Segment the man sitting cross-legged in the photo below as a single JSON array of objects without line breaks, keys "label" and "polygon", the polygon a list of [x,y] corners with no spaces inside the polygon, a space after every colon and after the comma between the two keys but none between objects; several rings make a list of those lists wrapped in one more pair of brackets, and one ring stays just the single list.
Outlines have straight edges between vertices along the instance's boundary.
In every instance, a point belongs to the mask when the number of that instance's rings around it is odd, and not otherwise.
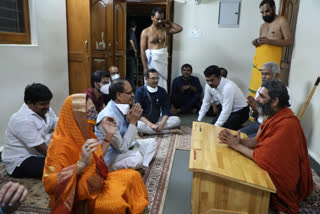
[{"label": "man sitting cross-legged", "polygon": [[145,79],[147,84],[137,89],[135,96],[135,102],[140,103],[143,110],[142,116],[138,122],[138,128],[139,132],[146,134],[160,134],[169,133],[182,134],[181,130],[177,129],[181,122],[179,117],[175,116],[170,116],[168,96],[164,88],[158,86],[159,76],[158,72],[154,69],[148,69],[145,73]]},{"label": "man sitting cross-legged", "polygon": [[262,168],[268,172],[278,192],[271,195],[270,206],[274,211],[286,213],[298,213],[299,209],[299,203],[311,193],[313,188],[313,183],[307,146],[303,130],[298,119],[289,107],[289,96],[285,85],[278,80],[268,80],[262,83],[261,89],[256,99],[259,111],[264,115],[266,119],[261,125],[261,129],[256,138],[240,138],[240,132],[236,135],[232,135],[231,132],[225,129],[219,133],[219,138],[222,143],[226,143],[233,149],[241,153],[255,162]]},{"label": "man sitting cross-legged", "polygon": [[171,99],[171,112],[174,114],[193,112],[194,113],[199,110],[200,106],[202,91],[202,87],[198,78],[199,77],[192,76],[192,66],[189,64],[184,64],[181,68],[182,75],[174,79],[172,84]]},{"label": "man sitting cross-legged", "polygon": [[111,144],[104,158],[105,161],[111,171],[126,168],[138,169],[147,167],[152,159],[155,153],[157,145],[157,142],[153,140],[147,144],[142,144],[142,142],[136,142],[135,139],[138,133],[137,126],[137,122],[139,119],[142,112],[141,106],[137,103],[133,105],[130,110],[130,104],[132,104],[134,95],[132,87],[127,80],[118,79],[111,82],[109,93],[111,99],[107,106],[98,114],[97,121],[97,125],[95,128],[95,133],[101,143],[104,138],[105,134],[101,124],[102,119],[106,117],[113,117],[115,120],[117,128],[114,135],[111,140]]},{"label": "man sitting cross-legged", "polygon": [[18,112],[14,113],[9,120],[8,127],[5,133],[4,144],[4,148],[2,154],[2,158],[7,170],[8,174],[14,177],[20,178],[24,177],[31,178],[41,178],[43,173],[44,164],[48,146],[54,129],[56,125],[57,118],[53,111],[50,108],[50,101],[52,98],[52,94],[48,87],[39,83],[33,83],[25,88],[24,103]]}]

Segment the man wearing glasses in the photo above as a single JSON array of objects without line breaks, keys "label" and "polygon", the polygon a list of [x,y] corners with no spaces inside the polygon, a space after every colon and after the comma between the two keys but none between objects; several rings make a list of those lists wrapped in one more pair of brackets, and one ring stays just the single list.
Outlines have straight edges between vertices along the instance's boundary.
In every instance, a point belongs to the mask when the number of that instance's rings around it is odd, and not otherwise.
[{"label": "man wearing glasses", "polygon": [[154,69],[148,69],[145,74],[146,85],[143,86],[137,89],[135,96],[135,102],[140,104],[143,110],[140,120],[138,122],[138,131],[145,134],[160,134],[169,133],[178,134],[182,134],[181,130],[177,129],[180,125],[181,122],[179,117],[175,116],[170,116],[168,96],[164,88],[158,86],[159,78],[159,73]]},{"label": "man wearing glasses", "polygon": [[104,158],[105,162],[108,166],[110,171],[113,171],[125,168],[139,169],[148,167],[149,163],[154,155],[156,147],[156,142],[151,142],[146,146],[143,147],[138,145],[134,140],[138,132],[137,127],[137,123],[143,110],[142,109],[139,103],[134,104],[130,110],[130,106],[133,102],[134,95],[132,86],[130,84],[127,80],[119,79],[113,81],[109,88],[109,94],[111,99],[107,106],[98,114],[97,121],[97,125],[95,129],[95,133],[101,143],[105,134],[105,133],[100,123],[103,118],[109,117],[113,117],[115,120],[117,128],[113,137],[111,140],[111,144]]}]

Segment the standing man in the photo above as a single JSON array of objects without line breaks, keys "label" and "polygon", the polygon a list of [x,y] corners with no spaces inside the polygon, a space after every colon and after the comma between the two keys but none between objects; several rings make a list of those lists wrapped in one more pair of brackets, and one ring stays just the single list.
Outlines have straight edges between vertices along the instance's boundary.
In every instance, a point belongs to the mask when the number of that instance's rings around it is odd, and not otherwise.
[{"label": "standing man", "polygon": [[289,46],[293,44],[292,37],[290,27],[288,21],[285,17],[277,15],[275,11],[275,4],[274,0],[263,0],[259,6],[264,22],[260,28],[260,36],[252,41],[252,44],[256,47],[256,51],[255,56],[253,61],[253,65],[251,79],[249,89],[251,97],[254,97],[257,90],[261,85],[261,73],[260,71],[263,64],[267,62],[276,62],[279,66],[281,62],[282,52],[282,47]]},{"label": "standing man", "polygon": [[262,168],[267,171],[273,182],[277,190],[276,194],[271,194],[270,205],[271,209],[280,213],[298,213],[299,209],[299,203],[309,195],[310,195],[313,189],[313,183],[311,170],[306,140],[299,120],[289,107],[289,96],[285,85],[278,80],[268,80],[262,83],[261,89],[256,100],[263,115],[267,117],[266,121],[261,125],[261,129],[256,138],[240,138],[240,133],[234,135],[229,131],[225,129],[219,133],[219,138],[222,143],[226,143],[233,149],[241,153],[255,162]]},{"label": "standing man", "polygon": [[5,133],[4,144],[4,148],[2,154],[2,158],[7,170],[8,174],[17,178],[42,178],[43,171],[47,149],[57,122],[57,117],[51,109],[50,106],[50,102],[53,96],[48,87],[39,83],[34,83],[25,87],[24,98],[24,103],[21,107],[18,112],[14,113],[9,120],[8,127]]},{"label": "standing man", "polygon": [[200,106],[202,91],[202,87],[198,78],[192,75],[192,66],[189,64],[184,64],[181,68],[182,75],[174,79],[172,84],[171,101],[171,112],[174,114],[193,112],[194,113],[199,110]]},{"label": "standing man", "polygon": [[168,96],[166,92],[162,87],[158,86],[159,76],[158,72],[154,69],[148,69],[145,73],[145,77],[147,85],[142,86],[136,91],[135,98],[135,103],[140,103],[143,110],[140,120],[138,122],[138,131],[145,134],[163,134],[167,133],[176,134],[182,134],[181,130],[177,129],[180,125],[181,122],[179,117],[175,116],[170,116]]},{"label": "standing man", "polygon": [[[240,128],[243,123],[247,121],[249,113],[249,108],[245,97],[238,86],[230,80],[223,77],[221,77],[221,73],[219,67],[215,65],[210,65],[204,72],[207,83],[210,87],[215,89],[216,95],[222,107],[222,111],[215,117],[211,123],[214,125],[231,129],[236,130]],[[205,96],[203,102],[202,106],[199,113],[198,121],[201,121],[204,116],[212,99],[213,98],[209,96]],[[205,94],[210,94],[209,92]]]},{"label": "standing man", "polygon": [[151,26],[143,30],[141,34],[141,40],[140,44],[141,48],[141,58],[143,66],[144,74],[148,68],[152,68],[156,69],[159,73],[160,78],[159,81],[159,86],[160,86],[167,90],[168,65],[168,56],[167,43],[169,35],[178,33],[182,31],[182,27],[179,25],[168,20],[165,20],[164,17],[165,16],[164,11],[160,8],[154,8],[151,15],[152,24]]},{"label": "standing man", "polygon": [[136,69],[137,63],[136,65],[138,53],[138,47],[136,35],[135,33],[136,29],[136,24],[134,20],[131,20],[129,23],[127,45],[127,49],[126,68],[126,78],[130,83],[133,86],[135,86],[134,81],[134,76]]}]

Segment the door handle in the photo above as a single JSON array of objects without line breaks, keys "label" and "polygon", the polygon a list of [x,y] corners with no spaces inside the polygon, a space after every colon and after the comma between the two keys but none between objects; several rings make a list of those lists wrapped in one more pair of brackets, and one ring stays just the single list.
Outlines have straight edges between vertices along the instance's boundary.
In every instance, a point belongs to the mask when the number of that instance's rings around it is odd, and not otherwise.
[{"label": "door handle", "polygon": [[88,51],[88,40],[85,40],[84,45],[86,51]]}]

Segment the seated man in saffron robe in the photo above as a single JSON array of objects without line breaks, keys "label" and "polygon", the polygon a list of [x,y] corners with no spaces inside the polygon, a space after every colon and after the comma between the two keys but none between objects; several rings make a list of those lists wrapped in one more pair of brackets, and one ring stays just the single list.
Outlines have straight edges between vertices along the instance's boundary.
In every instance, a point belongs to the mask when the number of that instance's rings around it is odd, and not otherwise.
[{"label": "seated man in saffron robe", "polygon": [[219,134],[220,141],[227,144],[233,149],[241,153],[256,162],[262,168],[268,172],[278,192],[271,196],[270,207],[273,211],[288,213],[298,213],[299,209],[299,203],[311,193],[313,188],[313,183],[307,146],[305,137],[299,121],[290,108],[288,91],[285,85],[278,80],[268,80],[262,83],[262,87],[256,100],[258,104],[259,111],[266,117],[261,126],[256,138],[240,139],[240,131],[237,135],[233,135],[228,130],[224,129]]}]

